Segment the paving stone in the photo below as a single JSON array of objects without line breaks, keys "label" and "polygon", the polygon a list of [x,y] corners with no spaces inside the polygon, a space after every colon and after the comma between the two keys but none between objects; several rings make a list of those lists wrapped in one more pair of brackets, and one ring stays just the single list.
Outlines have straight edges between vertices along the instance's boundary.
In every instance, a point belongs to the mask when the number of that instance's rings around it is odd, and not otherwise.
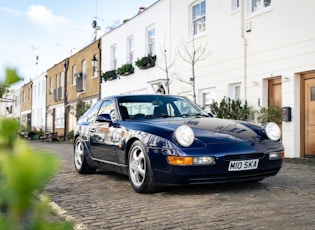
[{"label": "paving stone", "polygon": [[144,195],[134,192],[129,182],[128,177],[109,172],[99,172],[89,175],[79,175],[75,170],[73,164],[73,145],[68,142],[46,143],[34,141],[29,141],[34,148],[42,148],[52,151],[61,158],[62,166],[55,177],[44,187],[43,192],[48,194],[53,201],[66,211],[67,215],[72,217],[81,229],[93,230],[98,229],[210,229],[247,229],[252,230],[277,229],[302,229],[309,230],[314,229],[315,223],[315,165],[312,160],[302,159],[286,159],[280,172],[274,177],[267,178],[259,183],[229,184],[205,186],[196,186],[168,187],[157,193]]}]

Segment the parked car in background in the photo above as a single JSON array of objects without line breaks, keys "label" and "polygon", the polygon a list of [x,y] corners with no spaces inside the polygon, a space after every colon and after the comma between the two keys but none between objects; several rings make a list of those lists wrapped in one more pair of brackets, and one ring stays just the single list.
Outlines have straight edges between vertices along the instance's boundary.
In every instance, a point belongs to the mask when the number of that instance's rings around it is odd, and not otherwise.
[{"label": "parked car in background", "polygon": [[271,122],[262,127],[247,122],[221,119],[212,117],[185,97],[165,95],[120,95],[101,99],[79,119],[74,134],[74,165],[78,173],[92,173],[99,169],[114,171],[129,176],[130,183],[136,192],[143,193],[153,192],[159,187],[166,184],[170,185],[187,184],[191,185],[232,182],[253,181],[260,181],[267,177],[276,175],[281,168],[285,149],[280,141],[280,130],[277,124]]}]

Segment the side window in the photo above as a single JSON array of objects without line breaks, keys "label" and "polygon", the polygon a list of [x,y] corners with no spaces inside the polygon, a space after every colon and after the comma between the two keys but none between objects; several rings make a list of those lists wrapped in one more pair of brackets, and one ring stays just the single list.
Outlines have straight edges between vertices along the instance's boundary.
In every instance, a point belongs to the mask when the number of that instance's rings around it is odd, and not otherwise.
[{"label": "side window", "polygon": [[104,101],[101,106],[98,112],[98,115],[103,114],[110,114],[112,120],[116,120],[117,119],[116,112],[115,113],[114,105],[112,101]]},{"label": "side window", "polygon": [[103,101],[99,101],[93,105],[83,116],[86,116],[87,117],[87,121],[90,122],[94,122],[96,118],[96,115],[100,106],[100,105],[102,102]]}]

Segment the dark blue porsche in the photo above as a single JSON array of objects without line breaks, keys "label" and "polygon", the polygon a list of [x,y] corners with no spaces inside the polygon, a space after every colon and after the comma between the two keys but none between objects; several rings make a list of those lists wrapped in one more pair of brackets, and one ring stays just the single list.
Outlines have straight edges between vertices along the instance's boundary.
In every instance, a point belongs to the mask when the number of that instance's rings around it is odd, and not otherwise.
[{"label": "dark blue porsche", "polygon": [[284,149],[280,139],[280,130],[278,125],[271,122],[262,127],[246,122],[220,119],[212,117],[185,97],[165,95],[121,95],[101,99],[80,118],[76,126],[74,142],[74,164],[78,173],[93,173],[97,169],[109,170],[128,175],[132,186],[137,193],[149,193],[155,191],[160,185],[191,184],[189,185],[246,181],[259,181],[267,177],[276,175],[281,168]]}]

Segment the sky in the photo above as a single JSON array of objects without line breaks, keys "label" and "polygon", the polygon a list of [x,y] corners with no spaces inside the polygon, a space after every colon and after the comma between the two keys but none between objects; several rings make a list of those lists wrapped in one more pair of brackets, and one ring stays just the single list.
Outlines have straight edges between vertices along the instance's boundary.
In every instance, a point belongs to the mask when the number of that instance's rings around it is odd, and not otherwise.
[{"label": "sky", "polygon": [[102,31],[105,32],[112,26],[136,15],[140,6],[149,7],[158,0],[62,0],[0,0],[0,81],[4,81],[6,68],[12,68],[16,69],[19,75],[24,78],[24,83],[40,75],[40,74],[71,55],[71,49],[80,50],[92,42],[94,37],[94,30],[91,25],[93,20],[96,20]]}]

